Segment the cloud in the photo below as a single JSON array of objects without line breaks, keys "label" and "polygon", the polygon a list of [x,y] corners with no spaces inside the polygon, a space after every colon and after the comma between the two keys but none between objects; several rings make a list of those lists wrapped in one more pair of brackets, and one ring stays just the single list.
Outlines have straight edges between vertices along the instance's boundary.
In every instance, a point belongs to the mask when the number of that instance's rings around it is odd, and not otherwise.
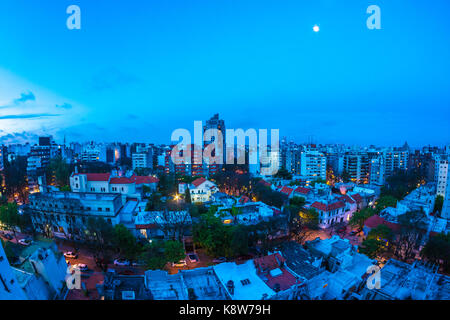
[{"label": "cloud", "polygon": [[65,110],[70,109],[73,107],[72,105],[67,103],[63,103],[62,105],[58,105],[57,103],[56,108],[67,109]]},{"label": "cloud", "polygon": [[21,93],[21,97],[16,99],[12,102],[16,105],[27,102],[28,101],[35,101],[36,99],[34,94],[30,91],[27,93]]},{"label": "cloud", "polygon": [[91,80],[91,88],[97,91],[102,91],[114,89],[114,88],[131,84],[136,83],[140,81],[140,79],[134,75],[123,72],[116,68],[109,68],[101,71],[93,76]]},{"label": "cloud", "polygon": [[37,141],[38,137],[38,135],[34,133],[23,131],[25,132],[14,132],[1,136],[0,137],[0,142],[1,144],[28,143],[32,143],[33,141]]},{"label": "cloud", "polygon": [[61,115],[59,114],[40,113],[36,114],[26,114],[12,115],[0,116],[0,120],[19,119],[33,119],[47,117],[56,117]]}]

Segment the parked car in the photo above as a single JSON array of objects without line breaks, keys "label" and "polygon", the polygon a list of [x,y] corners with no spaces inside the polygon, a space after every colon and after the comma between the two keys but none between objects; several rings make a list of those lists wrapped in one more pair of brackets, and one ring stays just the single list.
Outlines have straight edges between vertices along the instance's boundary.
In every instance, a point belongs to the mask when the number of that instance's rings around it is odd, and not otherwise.
[{"label": "parked car", "polygon": [[22,239],[18,240],[18,243],[22,245],[27,246],[31,245],[32,241],[31,239]]},{"label": "parked car", "polygon": [[8,240],[12,240],[13,238],[14,237],[10,234],[7,233],[3,234],[3,237]]},{"label": "parked car", "polygon": [[187,264],[185,259],[184,259],[180,260],[180,261],[176,263],[172,263],[172,267],[183,267],[187,265],[185,264]]},{"label": "parked car", "polygon": [[114,261],[114,265],[119,266],[129,266],[130,264],[131,263],[127,260],[123,259],[117,259],[115,260]]},{"label": "parked car", "polygon": [[70,251],[66,251],[68,252],[64,252],[64,256],[68,258],[78,259],[76,258],[78,258],[78,254],[74,252]]},{"label": "parked car", "polygon": [[227,261],[228,260],[224,257],[220,257],[215,259],[212,261],[215,263],[223,263]]},{"label": "parked car", "polygon": [[198,262],[199,260],[198,256],[194,253],[191,253],[187,254],[189,261],[192,263]]},{"label": "parked car", "polygon": [[74,268],[81,270],[79,271],[88,271],[89,269],[87,265],[86,264],[78,263],[80,264],[76,264],[75,263]]}]

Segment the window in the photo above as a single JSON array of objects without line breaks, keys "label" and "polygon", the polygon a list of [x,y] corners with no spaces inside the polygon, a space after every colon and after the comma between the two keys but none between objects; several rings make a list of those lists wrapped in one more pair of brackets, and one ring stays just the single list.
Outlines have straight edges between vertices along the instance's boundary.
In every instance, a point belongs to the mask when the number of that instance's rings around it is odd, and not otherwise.
[{"label": "window", "polygon": [[110,208],[105,208],[106,212],[110,212]]},{"label": "window", "polygon": [[248,279],[243,279],[245,280],[241,280],[241,283],[243,286],[248,285],[250,284],[250,280]]},{"label": "window", "polygon": [[101,212],[102,210],[102,208],[100,207],[98,207],[98,211]]}]

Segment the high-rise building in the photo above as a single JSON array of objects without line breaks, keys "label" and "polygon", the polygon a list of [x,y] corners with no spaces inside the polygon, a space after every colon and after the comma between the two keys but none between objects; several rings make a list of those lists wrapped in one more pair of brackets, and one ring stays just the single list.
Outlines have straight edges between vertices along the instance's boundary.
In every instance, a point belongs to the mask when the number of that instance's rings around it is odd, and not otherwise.
[{"label": "high-rise building", "polygon": [[374,185],[380,186],[384,185],[385,181],[385,170],[384,157],[380,155],[380,156],[376,157],[370,159],[369,166],[369,184]]},{"label": "high-rise building", "polygon": [[448,165],[447,168],[447,180],[445,192],[443,207],[442,209],[441,216],[443,218],[450,220],[450,175],[448,169]]},{"label": "high-rise building", "polygon": [[308,150],[301,152],[300,159],[300,176],[308,182],[312,182],[316,180],[326,180],[326,170],[327,166],[326,162],[326,158],[324,154],[319,152],[316,150]]},{"label": "high-rise building", "polygon": [[[215,129],[221,133],[222,137],[222,148],[221,153],[222,151],[223,159],[222,164],[226,164],[226,129],[224,120],[219,118],[219,114],[215,114],[213,117],[206,121],[203,127],[203,133],[210,129]],[[212,175],[218,172],[222,166],[221,164],[214,164],[206,163],[206,169],[209,175]],[[206,146],[214,142],[214,137],[209,141],[204,141],[204,145]],[[197,154],[199,150],[203,150],[203,146],[195,149]],[[218,150],[216,150],[210,154],[214,157]],[[195,171],[198,171],[199,167],[198,169]],[[195,155],[198,156],[200,155]]]},{"label": "high-rise building", "polygon": [[346,151],[344,158],[344,168],[345,172],[349,175],[350,181],[354,182],[358,184],[367,184],[369,181],[369,157],[367,152],[354,150],[355,151]]},{"label": "high-rise building", "polygon": [[437,190],[436,189],[436,194],[445,197],[446,193],[448,177],[449,160],[447,155],[436,155],[435,162],[435,179]]},{"label": "high-rise building", "polygon": [[136,148],[136,152],[132,153],[132,165],[133,169],[140,168],[153,168],[153,160],[152,149],[148,147],[144,146],[137,146]]}]

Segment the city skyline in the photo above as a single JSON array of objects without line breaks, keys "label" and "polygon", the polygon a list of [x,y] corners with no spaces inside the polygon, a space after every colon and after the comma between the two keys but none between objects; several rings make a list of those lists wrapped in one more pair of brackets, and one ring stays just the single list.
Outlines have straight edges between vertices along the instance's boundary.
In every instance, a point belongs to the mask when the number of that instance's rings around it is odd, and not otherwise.
[{"label": "city skyline", "polygon": [[[449,104],[450,100],[448,72],[450,68],[448,38],[450,23],[446,16],[450,4],[438,0],[432,8],[425,3],[349,1],[344,8],[338,1],[319,1],[314,4],[288,2],[282,5],[252,1],[223,4],[200,2],[190,5],[176,0],[166,4],[143,4],[137,1],[120,2],[100,1],[77,1],[82,13],[82,30],[68,30],[65,24],[70,1],[31,3],[23,1],[6,1],[0,5],[0,35],[4,49],[0,53],[0,143],[20,142],[36,139],[38,135],[52,135],[59,141],[66,137],[67,141],[148,142],[169,144],[172,131],[178,128],[192,129],[193,120],[205,120],[218,112],[229,128],[280,129],[280,136],[301,143],[313,136],[317,143],[340,143],[352,145],[402,146],[406,140],[413,147],[428,145],[448,146]],[[367,6],[377,3],[381,9],[381,30],[369,30],[366,26]],[[319,32],[312,31],[315,25],[321,26]]]}]

